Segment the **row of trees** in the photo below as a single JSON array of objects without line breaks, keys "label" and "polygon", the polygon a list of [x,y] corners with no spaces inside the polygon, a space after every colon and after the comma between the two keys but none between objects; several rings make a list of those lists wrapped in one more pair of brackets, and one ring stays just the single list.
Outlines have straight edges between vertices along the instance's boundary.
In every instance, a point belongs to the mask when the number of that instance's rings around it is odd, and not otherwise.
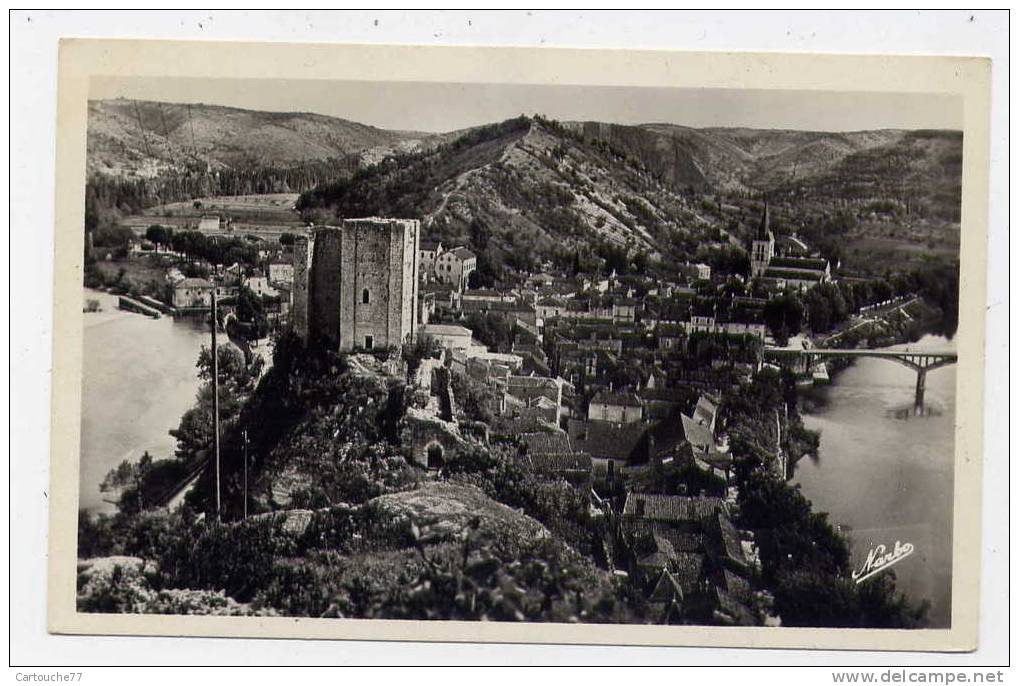
[{"label": "row of trees", "polygon": [[157,224],[148,227],[145,238],[158,246],[164,246],[182,254],[189,261],[205,261],[218,265],[240,264],[250,266],[258,264],[259,260],[258,247],[251,242],[237,237],[226,238],[219,236],[208,236],[198,231],[190,230],[178,231]]},{"label": "row of trees", "polygon": [[291,165],[260,164],[244,167],[212,171],[198,168],[171,172],[152,178],[133,179],[94,174],[86,180],[86,228],[96,228],[109,213],[134,214],[152,206],[210,196],[302,192],[324,182],[351,176],[360,168],[360,155],[352,154],[346,156]]},{"label": "row of trees", "polygon": [[933,264],[908,272],[892,274],[886,278],[863,281],[840,281],[819,284],[804,293],[790,290],[771,298],[764,308],[765,323],[780,342],[808,327],[812,333],[827,333],[864,307],[902,296],[916,294],[941,310],[942,315],[938,333],[952,336],[958,323],[958,264]]}]

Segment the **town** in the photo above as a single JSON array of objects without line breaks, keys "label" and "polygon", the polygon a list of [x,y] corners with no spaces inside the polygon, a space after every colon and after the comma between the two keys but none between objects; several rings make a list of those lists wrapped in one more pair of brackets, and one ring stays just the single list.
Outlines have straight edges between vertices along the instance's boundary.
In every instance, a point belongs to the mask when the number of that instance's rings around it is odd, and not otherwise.
[{"label": "town", "polygon": [[[747,625],[780,625],[753,530],[734,525],[740,500],[739,460],[732,449],[738,420],[725,402],[768,370],[801,388],[829,380],[828,360],[794,354],[827,347],[868,346],[867,332],[908,319],[917,295],[861,280],[841,282],[832,263],[796,235],[775,235],[765,199],[750,227],[745,273],[720,273],[704,263],[681,263],[671,280],[640,273],[568,273],[547,264],[541,271],[516,273],[511,283],[485,288],[477,284],[478,257],[469,247],[430,239],[419,220],[375,217],[343,220],[339,225],[308,226],[243,242],[219,216],[205,217],[185,231],[151,225],[125,248],[128,255],[163,261],[166,281],[123,293],[119,307],[155,317],[207,318],[217,308],[216,327],[226,331],[250,364],[257,353],[270,363],[274,339],[292,334],[307,348],[343,354],[359,373],[407,384],[415,396],[401,421],[400,441],[405,459],[426,474],[440,475],[478,448],[497,450],[535,482],[567,485],[597,531],[581,546],[598,565],[636,590],[648,621]],[[817,444],[796,422],[788,398],[770,411],[759,469],[783,483],[797,460]],[[208,459],[163,500],[178,503],[212,462]],[[285,510],[297,491],[274,483],[271,498]],[[799,299],[822,305],[804,311]]]}]

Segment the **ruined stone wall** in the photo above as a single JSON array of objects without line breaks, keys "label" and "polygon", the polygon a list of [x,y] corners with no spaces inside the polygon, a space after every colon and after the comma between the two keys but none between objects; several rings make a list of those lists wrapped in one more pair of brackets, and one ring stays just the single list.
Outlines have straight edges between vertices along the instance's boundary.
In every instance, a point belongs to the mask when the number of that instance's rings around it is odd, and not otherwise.
[{"label": "ruined stone wall", "polygon": [[417,317],[416,308],[418,289],[419,239],[420,228],[418,220],[398,220],[392,227],[390,239],[389,268],[389,288],[392,300],[388,315],[389,319],[390,345],[398,345],[413,340],[417,330]]},{"label": "ruined stone wall", "polygon": [[324,338],[336,345],[340,344],[341,323],[340,319],[341,273],[344,259],[342,233],[341,229],[332,227],[316,228],[309,291],[309,334],[312,339]]},{"label": "ruined stone wall", "polygon": [[[295,314],[295,330],[302,335],[326,338],[342,352],[367,348],[380,349],[412,341],[417,328],[419,221],[413,220],[371,219],[345,220],[342,227],[323,227],[316,230],[312,247],[306,299],[306,315]],[[295,309],[303,296],[295,296]],[[298,269],[299,257],[295,257],[295,273]],[[295,284],[295,293],[301,289]]]},{"label": "ruined stone wall", "polygon": [[[390,236],[391,232],[388,226],[365,220],[348,220],[343,223],[343,260],[341,266],[340,335],[339,346],[342,351],[368,347],[381,348],[386,347],[389,337],[389,315],[391,296],[389,282]],[[363,302],[366,293],[368,302]]]},{"label": "ruined stone wall", "polygon": [[314,244],[314,238],[301,236],[295,241],[294,252],[294,277],[292,294],[291,313],[292,328],[301,338],[307,338],[309,333],[309,296],[310,274]]}]

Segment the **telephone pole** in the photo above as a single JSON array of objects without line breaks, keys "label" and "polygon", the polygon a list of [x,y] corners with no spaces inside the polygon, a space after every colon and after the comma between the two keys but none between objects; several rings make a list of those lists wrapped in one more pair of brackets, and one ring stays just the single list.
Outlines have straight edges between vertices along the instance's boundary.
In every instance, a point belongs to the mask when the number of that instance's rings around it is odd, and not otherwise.
[{"label": "telephone pole", "polygon": [[244,502],[243,503],[243,516],[245,520],[248,515],[248,436],[247,429],[243,429],[243,456],[244,460],[243,479]]},{"label": "telephone pole", "polygon": [[217,521],[221,521],[220,447],[219,413],[218,366],[217,329],[218,322],[215,284],[214,283],[211,295],[212,323],[212,346],[211,350],[212,360],[213,415],[215,461],[216,511]]}]

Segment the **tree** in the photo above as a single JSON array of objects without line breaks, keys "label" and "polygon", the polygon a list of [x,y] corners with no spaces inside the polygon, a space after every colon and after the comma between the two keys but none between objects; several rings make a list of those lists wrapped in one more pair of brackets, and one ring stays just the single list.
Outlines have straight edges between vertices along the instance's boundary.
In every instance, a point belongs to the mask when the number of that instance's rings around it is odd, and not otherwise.
[{"label": "tree", "polygon": [[293,246],[296,241],[296,237],[293,233],[285,232],[280,235],[279,239],[279,243],[283,246]]},{"label": "tree", "polygon": [[789,336],[798,334],[801,330],[804,312],[804,308],[799,296],[792,292],[786,292],[772,299],[764,306],[763,315],[765,322],[772,333],[781,343]]},{"label": "tree", "polygon": [[158,246],[168,244],[171,242],[172,230],[156,224],[149,226],[145,235],[147,239]]},{"label": "tree", "polygon": [[126,459],[108,473],[100,485],[100,492],[109,493],[120,491],[121,496],[118,502],[118,507],[122,512],[129,513],[138,512],[145,508],[145,502],[143,496],[143,484],[148,472],[152,469],[153,458],[146,450],[136,463]]},{"label": "tree", "polygon": [[833,315],[831,304],[825,295],[816,288],[807,294],[807,299],[806,306],[809,325],[812,332],[817,333],[824,333],[829,331],[832,325]]},{"label": "tree", "polygon": [[268,332],[268,321],[261,298],[254,293],[250,288],[241,287],[237,297],[236,311],[237,319],[248,326],[249,331],[245,337],[252,339],[263,338]]},{"label": "tree", "polygon": [[648,255],[645,251],[639,250],[635,252],[632,260],[633,268],[633,273],[644,275],[648,273],[650,263]]}]

